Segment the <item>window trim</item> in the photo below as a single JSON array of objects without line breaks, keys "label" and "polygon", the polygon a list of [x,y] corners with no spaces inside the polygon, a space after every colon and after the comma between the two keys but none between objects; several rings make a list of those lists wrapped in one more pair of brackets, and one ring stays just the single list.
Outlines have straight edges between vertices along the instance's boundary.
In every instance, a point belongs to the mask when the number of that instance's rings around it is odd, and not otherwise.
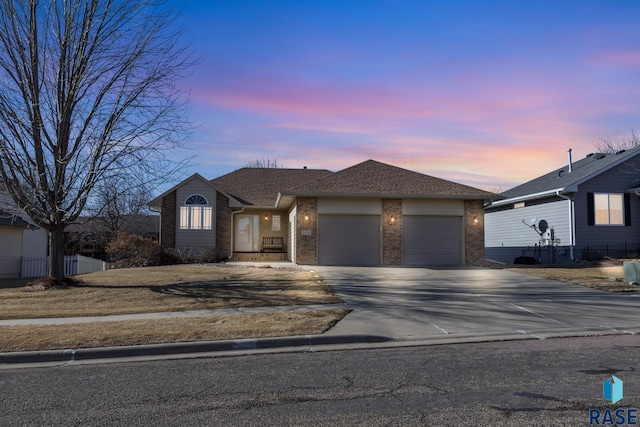
[{"label": "window trim", "polygon": [[[629,226],[631,225],[630,204],[630,198],[628,193],[618,192],[598,192],[594,193],[590,192],[587,195],[587,217],[588,225],[593,226],[614,227]],[[622,222],[620,223],[611,223],[611,195],[616,196],[621,196],[622,205],[620,207],[620,211]],[[598,217],[596,207],[596,200],[597,196],[607,196],[607,222],[598,222]]]},{"label": "window trim", "polygon": [[211,206],[208,206],[208,201],[202,194],[193,194],[185,199],[184,206],[180,206],[179,213],[178,224],[179,230],[212,230],[213,226],[213,210]]}]

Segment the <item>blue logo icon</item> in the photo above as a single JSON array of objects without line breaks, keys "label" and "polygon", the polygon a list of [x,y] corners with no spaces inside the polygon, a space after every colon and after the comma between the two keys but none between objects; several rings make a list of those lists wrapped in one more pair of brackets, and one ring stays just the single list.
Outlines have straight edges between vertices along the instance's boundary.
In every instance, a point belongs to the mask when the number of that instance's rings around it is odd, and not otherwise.
[{"label": "blue logo icon", "polygon": [[616,376],[612,375],[611,379],[609,379],[603,382],[603,397],[608,400],[612,403],[616,403],[623,398],[623,381]]}]

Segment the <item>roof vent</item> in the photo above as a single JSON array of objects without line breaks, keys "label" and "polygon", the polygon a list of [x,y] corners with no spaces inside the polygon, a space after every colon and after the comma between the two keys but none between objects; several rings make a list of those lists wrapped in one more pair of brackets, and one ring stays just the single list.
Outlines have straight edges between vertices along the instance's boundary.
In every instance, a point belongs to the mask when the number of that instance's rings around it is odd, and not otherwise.
[{"label": "roof vent", "polygon": [[303,166],[303,169],[307,169],[307,166]]},{"label": "roof vent", "polygon": [[558,171],[558,178],[559,178],[563,175],[561,174],[565,171],[562,169]]},{"label": "roof vent", "polygon": [[586,157],[588,158],[594,156],[594,153],[588,153]]},{"label": "roof vent", "polygon": [[627,150],[623,149],[618,151],[614,154],[618,155],[623,153]]},{"label": "roof vent", "polygon": [[567,150],[568,156],[568,172],[571,173],[573,168],[572,163],[572,150],[571,148]]},{"label": "roof vent", "polygon": [[603,158],[607,156],[606,155],[605,153],[599,153],[596,155],[596,159],[598,160]]}]

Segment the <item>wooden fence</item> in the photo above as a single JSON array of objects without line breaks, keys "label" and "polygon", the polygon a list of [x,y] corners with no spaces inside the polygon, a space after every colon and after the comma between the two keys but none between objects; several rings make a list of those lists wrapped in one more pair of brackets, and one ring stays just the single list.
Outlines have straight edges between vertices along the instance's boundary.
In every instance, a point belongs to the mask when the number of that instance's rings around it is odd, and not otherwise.
[{"label": "wooden fence", "polygon": [[[78,255],[64,256],[64,265],[65,275],[68,276],[106,270],[106,263],[103,261]],[[22,257],[21,264],[21,277],[25,278],[41,277],[49,275],[49,257]]]}]

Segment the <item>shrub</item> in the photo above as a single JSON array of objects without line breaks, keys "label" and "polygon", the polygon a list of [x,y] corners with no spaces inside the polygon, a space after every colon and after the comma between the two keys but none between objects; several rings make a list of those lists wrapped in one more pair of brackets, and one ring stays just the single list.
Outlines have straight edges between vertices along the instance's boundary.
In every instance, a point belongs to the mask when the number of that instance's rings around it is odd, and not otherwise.
[{"label": "shrub", "polygon": [[[213,247],[194,248],[188,247],[165,249],[163,252],[163,257],[168,260],[172,259],[176,260],[180,263],[215,263],[220,262],[222,258],[218,250]],[[163,261],[163,264],[169,264],[170,262]]]},{"label": "shrub", "polygon": [[161,260],[161,249],[159,244],[151,239],[136,235],[121,232],[116,234],[118,235],[106,245],[105,250],[113,266],[117,268],[122,268],[137,267],[159,265]]}]

